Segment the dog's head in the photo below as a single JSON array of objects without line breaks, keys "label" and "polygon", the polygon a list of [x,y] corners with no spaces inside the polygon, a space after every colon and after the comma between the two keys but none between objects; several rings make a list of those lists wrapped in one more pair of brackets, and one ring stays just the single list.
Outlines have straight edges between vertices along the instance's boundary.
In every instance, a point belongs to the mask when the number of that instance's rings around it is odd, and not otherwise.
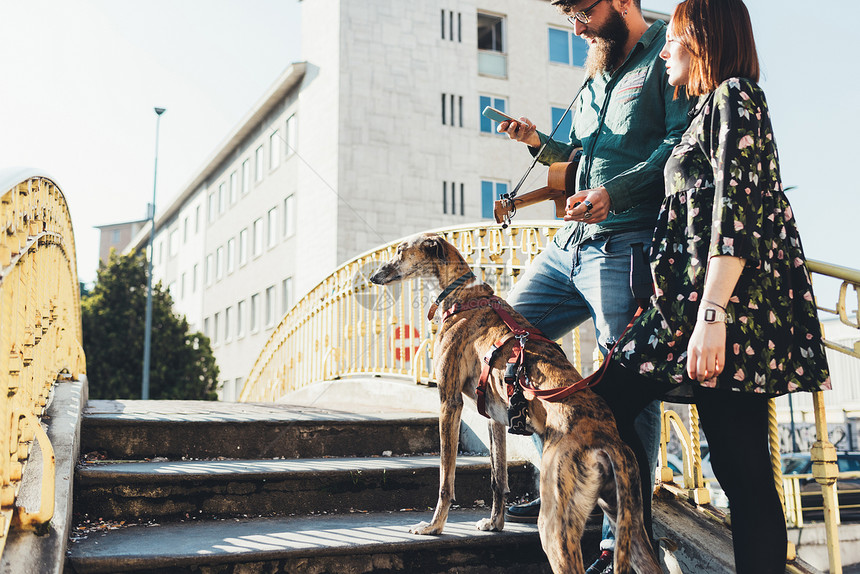
[{"label": "dog's head", "polygon": [[468,267],[465,261],[455,247],[436,234],[424,233],[410,238],[402,242],[397,248],[392,258],[388,261],[373,274],[370,279],[375,284],[384,285],[404,280],[416,278],[432,278],[439,281],[450,274],[446,270],[453,268],[459,269],[464,266]]}]

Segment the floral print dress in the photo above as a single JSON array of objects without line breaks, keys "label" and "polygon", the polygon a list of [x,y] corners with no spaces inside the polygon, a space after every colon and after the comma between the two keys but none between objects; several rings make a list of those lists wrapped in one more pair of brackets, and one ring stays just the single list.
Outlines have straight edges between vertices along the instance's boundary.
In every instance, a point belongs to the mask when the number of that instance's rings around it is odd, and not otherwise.
[{"label": "floral print dress", "polygon": [[[701,97],[691,124],[672,153],[665,167],[666,190],[651,249],[651,264],[655,289],[652,304],[618,342],[612,359],[650,378],[677,383],[673,396],[683,399],[694,385],[773,395],[796,391],[814,391],[831,388],[809,275],[792,211],[781,184],[777,153],[765,96],[759,86],[747,79],[732,78],[722,83],[714,92]],[[742,257],[747,261],[728,305],[726,364],[720,376],[698,383],[686,375],[687,345],[696,321],[709,257],[718,255]]]}]

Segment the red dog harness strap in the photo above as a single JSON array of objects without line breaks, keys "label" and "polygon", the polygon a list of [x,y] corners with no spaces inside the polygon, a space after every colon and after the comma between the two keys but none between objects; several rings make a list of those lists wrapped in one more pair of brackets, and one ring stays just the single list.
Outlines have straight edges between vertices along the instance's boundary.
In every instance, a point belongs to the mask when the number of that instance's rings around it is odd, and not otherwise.
[{"label": "red dog harness strap", "polygon": [[489,418],[486,409],[486,388],[489,378],[492,363],[500,349],[512,338],[516,338],[519,342],[513,346],[505,371],[505,380],[509,397],[513,395],[516,389],[516,383],[520,382],[523,387],[526,380],[524,369],[524,345],[527,338],[542,340],[557,345],[554,341],[547,338],[536,328],[524,329],[504,307],[504,303],[502,299],[496,296],[471,299],[454,305],[443,313],[443,322],[451,316],[461,312],[486,307],[491,307],[511,331],[495,342],[484,356],[482,362],[482,371],[476,392],[478,409],[480,414]]}]

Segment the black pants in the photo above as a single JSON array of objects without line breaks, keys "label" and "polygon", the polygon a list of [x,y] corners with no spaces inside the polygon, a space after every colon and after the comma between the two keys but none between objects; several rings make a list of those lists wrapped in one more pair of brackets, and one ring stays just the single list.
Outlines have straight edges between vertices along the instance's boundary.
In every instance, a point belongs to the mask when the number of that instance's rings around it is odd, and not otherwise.
[{"label": "black pants", "polygon": [[[738,574],[783,574],[786,568],[787,534],[783,509],[774,483],[769,451],[767,398],[751,394],[697,387],[693,391],[700,418],[701,427],[708,441],[712,468],[729,501],[736,569]],[[642,477],[644,519],[649,535],[653,540],[650,495],[653,479],[648,472],[648,458],[633,426],[633,419],[647,404],[663,395],[671,386],[644,377],[612,363],[594,390],[607,401],[615,417],[621,437],[634,451]]]}]

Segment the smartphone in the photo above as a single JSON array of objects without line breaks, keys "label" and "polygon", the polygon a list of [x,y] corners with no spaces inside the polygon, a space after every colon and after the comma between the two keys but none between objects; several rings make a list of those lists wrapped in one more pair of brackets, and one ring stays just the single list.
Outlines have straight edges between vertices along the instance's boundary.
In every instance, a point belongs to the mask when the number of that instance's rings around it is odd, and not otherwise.
[{"label": "smartphone", "polygon": [[492,107],[488,106],[483,109],[482,115],[490,119],[500,123],[507,121],[520,121]]}]

